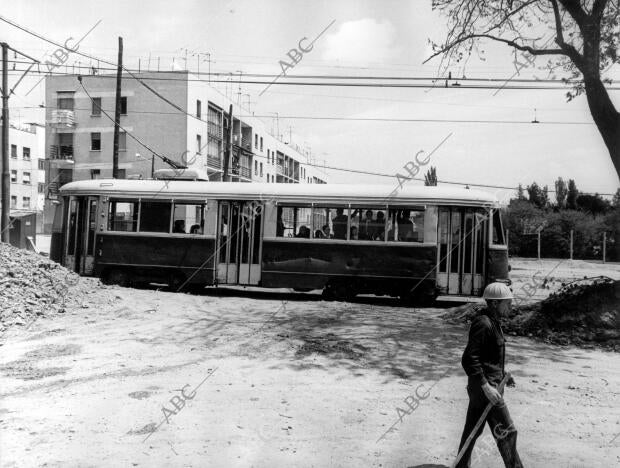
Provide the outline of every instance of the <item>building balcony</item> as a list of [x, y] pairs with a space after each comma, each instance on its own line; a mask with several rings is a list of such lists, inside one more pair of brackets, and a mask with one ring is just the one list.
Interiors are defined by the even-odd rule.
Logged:
[[233, 176], [244, 178], [251, 180], [251, 168], [242, 166], [235, 166], [237, 167], [233, 167], [231, 172]]
[[71, 128], [75, 127], [75, 118], [74, 111], [66, 109], [60, 109], [58, 110], [53, 110], [51, 116], [50, 123], [52, 127], [59, 128]]
[[240, 167], [239, 170], [239, 175], [248, 179], [251, 179], [251, 168], [247, 167]]
[[213, 169], [221, 170], [222, 168], [222, 161], [219, 157], [211, 156], [207, 155], [207, 164], [208, 168]]
[[251, 152], [252, 148], [251, 137], [245, 138], [240, 138], [239, 135], [233, 135], [233, 144]]
[[50, 145], [49, 160], [73, 160], [73, 156], [74, 154], [72, 145]]

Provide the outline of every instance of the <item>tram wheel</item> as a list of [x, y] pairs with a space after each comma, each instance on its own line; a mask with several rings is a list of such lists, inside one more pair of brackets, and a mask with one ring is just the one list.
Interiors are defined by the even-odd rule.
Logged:
[[431, 307], [435, 304], [436, 296], [426, 293], [418, 294], [414, 294], [408, 291], [400, 295], [400, 299], [404, 304], [412, 306], [421, 307]]
[[168, 282], [168, 286], [169, 290], [173, 292], [177, 292], [181, 289], [187, 289], [186, 279], [184, 275], [178, 272], [174, 272], [169, 275]]
[[130, 286], [130, 281], [128, 273], [124, 270], [116, 268], [109, 271], [105, 276], [105, 284], [116, 285], [123, 287], [127, 287]]
[[328, 300], [345, 301], [349, 301], [355, 298], [357, 293], [353, 285], [349, 283], [340, 282], [332, 284], [328, 284], [324, 289], [322, 294], [324, 299]]

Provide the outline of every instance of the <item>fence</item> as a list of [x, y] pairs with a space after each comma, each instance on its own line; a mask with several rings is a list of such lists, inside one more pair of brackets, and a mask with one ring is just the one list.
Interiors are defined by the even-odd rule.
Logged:
[[561, 258], [591, 260], [600, 260], [604, 263], [608, 261], [620, 261], [620, 247], [612, 236], [608, 236], [606, 231], [598, 236], [585, 236], [581, 233], [571, 230], [567, 233], [557, 229], [551, 228], [549, 229], [541, 229], [533, 233], [518, 233], [506, 231], [509, 255], [514, 256], [534, 258]]

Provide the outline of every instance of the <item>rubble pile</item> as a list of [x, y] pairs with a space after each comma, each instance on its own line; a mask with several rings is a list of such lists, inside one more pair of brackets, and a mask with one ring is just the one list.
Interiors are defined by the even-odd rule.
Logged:
[[42, 315], [51, 315], [65, 312], [68, 308], [84, 304], [85, 297], [92, 289], [92, 280], [88, 281], [69, 270], [43, 256], [30, 251], [19, 249], [5, 243], [0, 243], [0, 333], [13, 326], [21, 326], [28, 327]]
[[[549, 343], [564, 345], [571, 344], [588, 348], [597, 347], [616, 351], [620, 351], [620, 282], [607, 277], [600, 276], [593, 278], [586, 278], [566, 284], [543, 301], [519, 307], [513, 306], [510, 316], [502, 318], [502, 327], [505, 333], [522, 336], [535, 337]], [[478, 308], [462, 306], [443, 315], [445, 319], [452, 321], [470, 322], [479, 312]]]

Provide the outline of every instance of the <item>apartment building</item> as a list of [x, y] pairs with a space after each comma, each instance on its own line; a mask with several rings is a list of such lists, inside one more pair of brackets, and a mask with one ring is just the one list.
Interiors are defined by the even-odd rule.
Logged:
[[10, 206], [11, 216], [26, 213], [43, 212], [44, 204], [45, 176], [44, 141], [45, 135], [44, 126], [33, 123], [24, 126], [10, 123], [9, 130], [9, 146], [10, 192]]
[[[229, 180], [245, 182], [288, 183], [327, 183], [326, 173], [310, 163], [306, 155], [295, 145], [283, 142], [268, 133], [265, 123], [203, 81], [185, 71], [179, 72], [145, 72], [136, 74], [153, 92], [139, 81], [125, 74], [122, 82], [119, 145], [119, 178], [151, 178], [154, 171], [172, 167], [153, 151], [182, 166], [204, 171], [210, 181], [222, 181], [224, 169], [224, 156], [229, 135], [228, 129], [232, 128], [232, 153], [229, 163]], [[46, 122], [45, 147], [50, 169], [50, 183], [46, 196], [50, 203], [57, 197], [58, 188], [68, 181], [112, 177], [113, 143], [116, 75], [82, 75], [82, 87], [76, 75], [53, 76], [46, 78]], [[46, 224], [51, 223], [51, 204], [46, 202]], [[228, 123], [228, 113], [231, 103], [233, 107], [232, 127]], [[153, 91], [161, 95], [165, 100], [157, 96]]]

